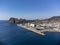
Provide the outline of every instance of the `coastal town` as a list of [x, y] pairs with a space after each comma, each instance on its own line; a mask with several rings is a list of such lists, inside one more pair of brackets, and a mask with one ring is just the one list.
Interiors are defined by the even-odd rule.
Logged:
[[[29, 21], [24, 19], [23, 18], [23, 22], [20, 18], [20, 23], [19, 21], [15, 21], [18, 19], [15, 19], [14, 23], [15, 22], [19, 22], [17, 25], [18, 26], [24, 28], [28, 30], [36, 33], [40, 35], [44, 35], [42, 36], [46, 35], [45, 32], [60, 32], [60, 20], [58, 20], [60, 17], [59, 16], [57, 17], [53, 17], [49, 19], [41, 20], [32, 20], [34, 21], [30, 20]], [[13, 24], [13, 19], [12, 22]], [[59, 17], [59, 18], [58, 19], [58, 17]], [[52, 20], [52, 18], [53, 18], [53, 19]], [[10, 22], [11, 22], [11, 21], [10, 20]]]
[[36, 25], [32, 23], [25, 23], [27, 24], [22, 25], [24, 24], [16, 24], [21, 27], [29, 30], [38, 34], [43, 35], [47, 35], [45, 34], [43, 33], [45, 32], [60, 32], [60, 27], [59, 23], [55, 23], [51, 24], [52, 23], [46, 24], [42, 24]]

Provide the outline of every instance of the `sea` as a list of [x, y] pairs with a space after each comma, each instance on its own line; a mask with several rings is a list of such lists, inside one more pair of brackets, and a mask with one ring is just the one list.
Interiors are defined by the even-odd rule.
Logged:
[[0, 23], [0, 45], [60, 45], [60, 33], [54, 32], [48, 32], [44, 33], [46, 34], [46, 36], [42, 36], [33, 32], [30, 31], [21, 27], [19, 27], [15, 24], [9, 24], [8, 21], [4, 20], [1, 20]]

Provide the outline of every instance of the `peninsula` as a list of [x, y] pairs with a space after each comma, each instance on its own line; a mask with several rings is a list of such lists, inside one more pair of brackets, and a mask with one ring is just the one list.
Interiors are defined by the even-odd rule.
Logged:
[[32, 20], [28, 20], [20, 18], [21, 19], [14, 18], [10, 18], [8, 22], [12, 24], [17, 24], [17, 26], [19, 26], [28, 30], [36, 33], [40, 35], [44, 35], [42, 36], [46, 35], [45, 32], [60, 32], [60, 16], [54, 16], [48, 19], [44, 19], [40, 20], [41, 19]]

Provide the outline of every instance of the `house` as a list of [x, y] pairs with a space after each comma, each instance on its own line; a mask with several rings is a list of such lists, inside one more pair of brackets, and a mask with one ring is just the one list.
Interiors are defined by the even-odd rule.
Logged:
[[35, 27], [35, 24], [31, 23], [30, 26], [31, 27]]

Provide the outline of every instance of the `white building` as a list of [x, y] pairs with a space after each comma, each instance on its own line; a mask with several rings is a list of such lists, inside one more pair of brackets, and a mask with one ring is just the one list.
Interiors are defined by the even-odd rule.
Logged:
[[[45, 29], [43, 28], [48, 29], [55, 30], [59, 30], [60, 28], [60, 24], [58, 23], [42, 23], [44, 24], [40, 24], [36, 27], [39, 29]], [[42, 26], [42, 27], [41, 28], [41, 26]]]
[[30, 24], [30, 27], [35, 27], [35, 24]]

